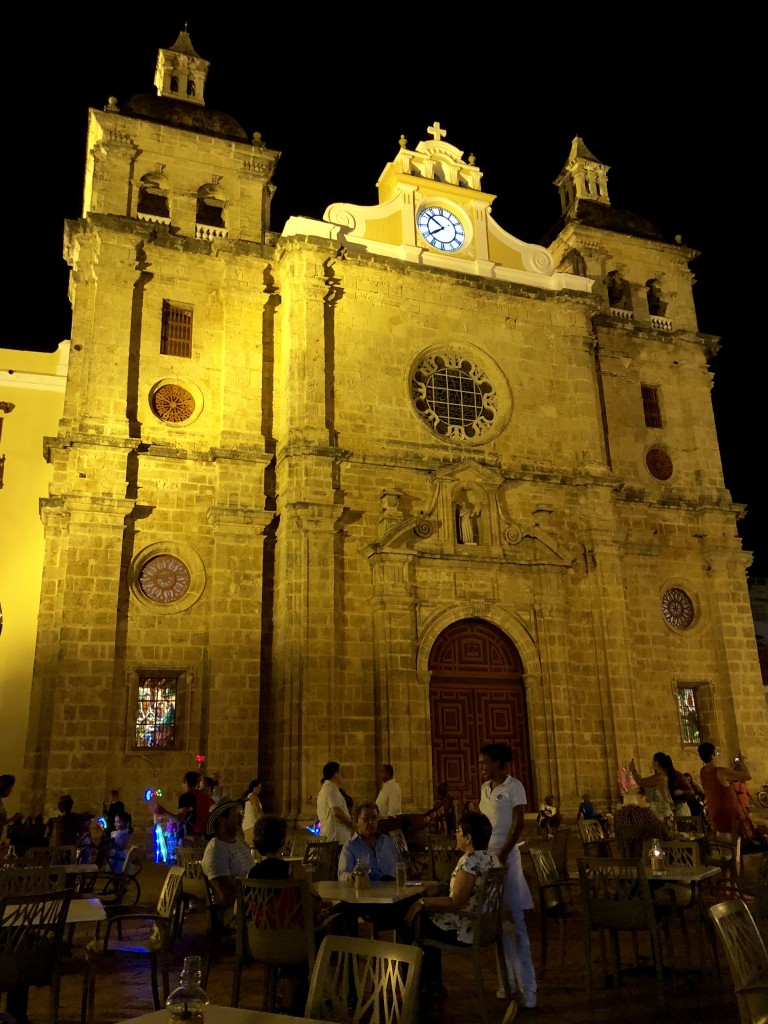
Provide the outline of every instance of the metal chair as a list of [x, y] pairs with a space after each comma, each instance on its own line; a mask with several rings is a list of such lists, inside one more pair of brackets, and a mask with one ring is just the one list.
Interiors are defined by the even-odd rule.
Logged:
[[140, 901], [141, 889], [137, 877], [141, 867], [138, 861], [138, 847], [134, 845], [128, 848], [121, 872], [113, 872], [107, 869], [102, 869], [95, 873], [83, 877], [81, 895], [98, 897], [106, 908], [112, 907], [136, 905]]
[[309, 884], [305, 879], [286, 880], [242, 879], [236, 878], [237, 893], [235, 922], [236, 934], [236, 948], [230, 1006], [239, 1006], [242, 971], [245, 964], [255, 961], [264, 965], [265, 971], [263, 998], [263, 1010], [274, 1012], [277, 1005], [277, 985], [279, 968], [308, 964], [308, 974], [314, 965], [316, 949], [314, 918]]
[[426, 838], [430, 864], [430, 871], [431, 879], [447, 885], [460, 856], [460, 854], [456, 847], [456, 840], [454, 835], [428, 834]]
[[539, 905], [541, 921], [541, 959], [539, 973], [542, 978], [546, 969], [548, 946], [548, 926], [550, 921], [556, 921], [559, 927], [560, 939], [560, 962], [562, 967], [565, 962], [565, 929], [567, 920], [575, 916], [579, 916], [580, 908], [578, 900], [575, 907], [569, 898], [569, 888], [581, 885], [577, 879], [571, 880], [563, 878], [550, 848], [553, 844], [551, 840], [545, 845], [533, 846], [528, 849], [537, 879]]
[[56, 845], [51, 847], [51, 858], [50, 862], [52, 866], [65, 865], [74, 865], [77, 861], [78, 846], [74, 845]]
[[768, 953], [756, 924], [748, 908], [742, 899], [723, 901], [710, 907], [709, 913], [724, 948], [734, 985], [739, 1011], [741, 1024], [764, 1024], [768, 1019]]
[[421, 915], [416, 917], [416, 942], [424, 948], [434, 948], [446, 953], [472, 957], [481, 1018], [485, 1024], [490, 1024], [485, 999], [481, 997], [484, 991], [482, 968], [482, 953], [488, 946], [495, 946], [501, 974], [508, 1000], [512, 994], [504, 965], [505, 959], [501, 943], [502, 899], [505, 868], [490, 868], [480, 879], [478, 899], [474, 910], [461, 910], [453, 912], [457, 917], [467, 919], [472, 925], [472, 944], [466, 946], [444, 943], [432, 937], [421, 939], [419, 927]]
[[52, 854], [52, 848], [47, 846], [39, 846], [35, 847], [29, 847], [20, 859], [25, 865], [34, 866], [46, 866], [51, 864]]
[[348, 936], [328, 935], [321, 943], [312, 973], [305, 1013], [305, 1017], [336, 1022], [340, 1024], [357, 1024], [362, 1021], [396, 1022], [400, 1024], [416, 1024], [419, 983], [423, 951], [416, 946]]
[[[88, 996], [88, 1022], [93, 1020], [95, 993], [95, 976], [97, 967], [106, 960], [149, 961], [151, 970], [151, 985], [155, 1011], [161, 1009], [169, 993], [169, 955], [177, 929], [177, 922], [184, 869], [179, 867], [170, 867], [155, 909], [128, 907], [118, 909], [108, 918], [102, 937], [100, 925], [96, 937], [85, 949], [90, 970], [87, 978]], [[132, 941], [112, 938], [112, 930], [141, 922], [149, 930], [144, 943]], [[162, 1003], [158, 983], [158, 973], [162, 975], [163, 988]]]
[[584, 968], [587, 998], [591, 1002], [592, 994], [591, 965], [591, 932], [600, 932], [601, 960], [606, 975], [606, 958], [603, 931], [609, 932], [613, 947], [617, 984], [619, 983], [621, 970], [620, 932], [627, 931], [634, 935], [645, 930], [649, 933], [656, 977], [659, 1005], [664, 1004], [663, 971], [660, 937], [663, 933], [667, 939], [671, 969], [674, 975], [673, 949], [669, 936], [667, 908], [654, 908], [645, 868], [640, 860], [596, 857], [592, 858], [580, 858], [577, 862], [581, 887], [584, 929]]
[[338, 866], [340, 850], [340, 844], [332, 841], [311, 841], [306, 844], [302, 858], [302, 864], [312, 866], [314, 881], [336, 881], [338, 876]]
[[709, 866], [721, 867], [722, 877], [713, 887], [740, 895], [742, 890], [742, 873], [741, 838], [738, 828], [731, 833], [726, 833], [708, 830], [705, 834], [702, 862]]
[[64, 947], [63, 938], [72, 890], [54, 892], [18, 894], [10, 895], [0, 900], [0, 992], [21, 987], [50, 987], [50, 1019], [53, 1024], [58, 1024], [62, 951]]

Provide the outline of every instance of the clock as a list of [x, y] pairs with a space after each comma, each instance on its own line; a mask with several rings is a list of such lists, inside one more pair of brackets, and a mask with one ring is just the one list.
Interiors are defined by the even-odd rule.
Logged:
[[440, 251], [453, 252], [459, 249], [465, 241], [465, 229], [460, 219], [452, 212], [443, 207], [437, 206], [430, 206], [422, 209], [418, 215], [417, 222], [418, 229], [426, 241], [432, 246]]

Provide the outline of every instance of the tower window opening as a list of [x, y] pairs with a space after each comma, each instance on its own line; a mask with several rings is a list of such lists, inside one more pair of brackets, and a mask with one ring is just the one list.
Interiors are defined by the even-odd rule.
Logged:
[[169, 204], [167, 195], [162, 191], [154, 187], [141, 186], [139, 192], [137, 212], [143, 215], [169, 218]]
[[641, 389], [644, 417], [646, 426], [652, 428], [663, 428], [663, 423], [659, 399], [659, 395], [660, 389], [655, 386], [645, 384], [641, 384]]
[[701, 732], [696, 687], [677, 687], [677, 698], [679, 719], [682, 741], [683, 745], [690, 746], [698, 745], [701, 741]]
[[194, 97], [196, 94], [195, 83], [193, 79], [188, 79], [187, 82], [186, 92], [188, 97]]
[[207, 197], [205, 198], [199, 198], [197, 202], [196, 223], [204, 226], [224, 228], [223, 209], [223, 201]]
[[162, 310], [160, 354], [191, 358], [192, 352], [192, 335], [193, 313], [193, 307], [174, 304], [164, 299]]
[[177, 76], [172, 76], [170, 80], [170, 91], [173, 93], [179, 93], [179, 82]]
[[171, 749], [175, 747], [176, 734], [176, 710], [178, 675], [168, 676], [140, 676], [139, 680], [135, 730], [135, 747], [162, 749]]

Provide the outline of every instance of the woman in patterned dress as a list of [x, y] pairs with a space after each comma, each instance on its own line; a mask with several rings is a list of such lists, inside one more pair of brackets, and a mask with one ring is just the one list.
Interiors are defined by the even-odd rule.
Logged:
[[[455, 914], [459, 910], [474, 910], [479, 896], [480, 882], [490, 868], [501, 866], [497, 857], [487, 849], [492, 832], [492, 825], [487, 816], [479, 812], [465, 812], [461, 817], [455, 831], [457, 847], [462, 853], [451, 876], [448, 896], [423, 897], [414, 903], [406, 914], [405, 925], [416, 928], [418, 938], [435, 938], [452, 945], [465, 946], [473, 944], [472, 922]], [[422, 966], [421, 987], [422, 993], [439, 994], [444, 991], [441, 980], [441, 962], [440, 951], [433, 947], [425, 947]]]

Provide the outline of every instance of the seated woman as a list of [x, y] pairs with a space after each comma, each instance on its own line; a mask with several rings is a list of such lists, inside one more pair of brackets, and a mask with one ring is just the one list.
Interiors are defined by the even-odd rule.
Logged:
[[[479, 884], [490, 868], [501, 866], [497, 857], [487, 849], [492, 832], [492, 825], [488, 818], [480, 812], [467, 812], [461, 816], [456, 831], [456, 845], [462, 854], [451, 876], [448, 896], [422, 897], [411, 906], [405, 918], [406, 925], [416, 928], [418, 939], [433, 938], [445, 943], [460, 946], [473, 944], [472, 922], [455, 914], [459, 910], [472, 910], [476, 907], [479, 894]], [[440, 951], [432, 947], [425, 947], [422, 968], [422, 993], [443, 993]]]

